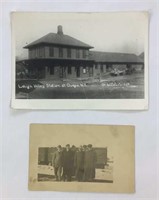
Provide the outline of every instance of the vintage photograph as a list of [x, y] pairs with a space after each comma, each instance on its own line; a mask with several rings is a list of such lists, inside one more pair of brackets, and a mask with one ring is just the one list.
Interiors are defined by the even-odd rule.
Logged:
[[[107, 192], [105, 191], [122, 192], [134, 192], [134, 126], [107, 126], [85, 125], [62, 125], [40, 124], [30, 124], [30, 150], [29, 173], [29, 190], [48, 190], [71, 191], [92, 191], [96, 192], [100, 191]], [[126, 168], [123, 172], [122, 167]], [[119, 155], [121, 151], [123, 155]], [[117, 179], [121, 176], [121, 180]]]
[[145, 100], [147, 93], [146, 75], [147, 71], [148, 15], [146, 12], [101, 13], [22, 13], [14, 12], [12, 16], [13, 39], [15, 47], [14, 64], [14, 85], [13, 94], [15, 102], [18, 100], [28, 100], [30, 106], [31, 100], [78, 100], [122, 100], [126, 99]]
[[67, 144], [64, 148], [60, 144], [56, 147], [45, 147], [39, 148], [38, 161], [38, 181], [64, 181], [69, 182], [73, 181], [84, 182], [102, 182], [113, 183], [113, 158], [107, 158], [107, 147], [103, 148], [97, 147], [93, 147], [92, 144], [84, 145], [80, 145], [78, 148], [74, 145]]

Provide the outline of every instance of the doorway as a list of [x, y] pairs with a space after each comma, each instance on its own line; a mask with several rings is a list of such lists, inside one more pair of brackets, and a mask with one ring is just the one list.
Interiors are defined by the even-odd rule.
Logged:
[[80, 67], [77, 67], [76, 72], [77, 77], [80, 77]]

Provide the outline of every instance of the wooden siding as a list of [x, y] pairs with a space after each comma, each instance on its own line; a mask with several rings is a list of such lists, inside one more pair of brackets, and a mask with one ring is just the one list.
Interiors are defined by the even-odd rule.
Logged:
[[[66, 67], [58, 66], [50, 66], [50, 67], [46, 67], [46, 76], [45, 74], [46, 79], [64, 78], [85, 78], [92, 77], [93, 75], [93, 69], [91, 67], [87, 66], [82, 66], [78, 67], [74, 66], [64, 66]], [[54, 73], [51, 74], [51, 69], [52, 68], [54, 68], [54, 70], [52, 70]]]
[[[73, 48], [67, 47], [69, 48], [65, 47], [48, 46], [42, 46], [40, 47], [36, 47], [29, 49], [29, 59], [40, 58], [53, 58], [58, 59], [56, 58], [67, 59], [73, 59], [88, 60], [89, 58], [89, 51], [85, 49]], [[63, 49], [62, 50], [62, 56], [59, 55], [59, 48]], [[51, 56], [50, 51], [51, 51], [50, 47], [53, 48], [53, 53]], [[70, 56], [68, 56], [68, 48], [70, 51]], [[79, 52], [78, 57], [77, 55], [77, 51]]]

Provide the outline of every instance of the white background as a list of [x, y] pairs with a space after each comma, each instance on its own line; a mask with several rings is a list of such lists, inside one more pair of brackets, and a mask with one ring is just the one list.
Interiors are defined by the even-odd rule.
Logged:
[[[129, 200], [134, 199], [142, 199], [157, 200], [157, 189], [159, 192], [159, 185], [157, 185], [157, 178], [159, 165], [157, 166], [159, 154], [157, 156], [157, 150], [159, 146], [159, 141], [157, 126], [157, 111], [158, 107], [157, 102], [158, 87], [157, 76], [159, 69], [159, 32], [157, 29], [157, 23], [159, 24], [157, 13], [159, 10], [159, 5], [152, 0], [134, 1], [128, 0], [122, 1], [118, 0], [114, 1], [91, 0], [89, 1], [58, 1], [57, 3], [52, 1], [45, 1], [45, 3], [39, 1], [25, 2], [13, 2], [6, 1], [1, 4], [1, 20], [0, 18], [2, 38], [1, 39], [1, 57], [0, 61], [1, 77], [1, 117], [3, 117], [1, 121], [2, 129], [0, 136], [1, 148], [0, 176], [1, 178], [1, 199], [81, 199], [101, 199], [105, 200], [110, 199], [116, 200], [121, 199]], [[148, 10], [150, 13], [149, 62], [149, 111], [39, 111], [34, 111], [12, 110], [10, 107], [11, 93], [11, 31], [9, 12], [13, 11], [30, 11], [71, 12], [95, 12], [118, 11], [128, 11], [131, 10]], [[135, 145], [136, 151], [136, 158], [135, 162], [136, 172], [136, 194], [124, 194], [92, 193], [75, 193], [53, 192], [34, 192], [28, 191], [28, 166], [29, 144], [29, 123], [39, 123], [94, 124], [128, 124], [136, 126], [136, 141]]]

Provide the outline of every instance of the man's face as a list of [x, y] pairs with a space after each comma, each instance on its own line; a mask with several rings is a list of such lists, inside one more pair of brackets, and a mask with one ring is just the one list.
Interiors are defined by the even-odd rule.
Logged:
[[66, 146], [66, 150], [69, 150], [71, 148], [68, 146]]
[[77, 149], [74, 147], [72, 147], [72, 150], [75, 151]]
[[82, 147], [81, 145], [79, 148], [79, 149], [81, 152], [83, 148]]
[[58, 146], [57, 149], [60, 153], [61, 149], [60, 146], [59, 148]]
[[92, 150], [92, 146], [88, 146], [88, 149], [91, 150]]
[[83, 146], [83, 151], [87, 150], [86, 149], [86, 146]]

